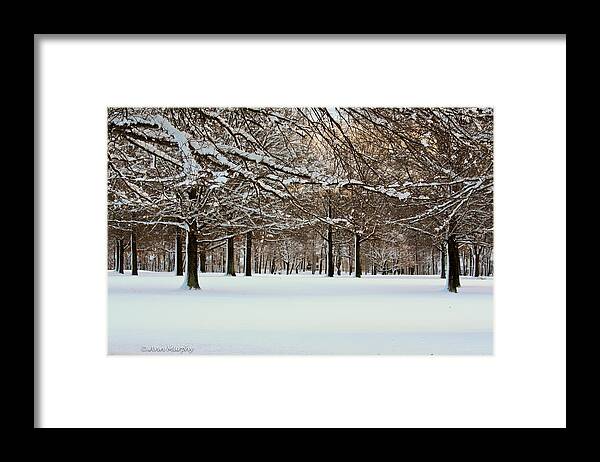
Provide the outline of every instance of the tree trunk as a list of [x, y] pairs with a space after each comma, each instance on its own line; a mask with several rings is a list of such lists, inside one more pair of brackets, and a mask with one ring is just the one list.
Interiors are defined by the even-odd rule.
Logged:
[[355, 233], [355, 238], [354, 257], [355, 277], [359, 278], [362, 276], [361, 259], [360, 246], [361, 242], [360, 239], [360, 235], [357, 233]]
[[446, 249], [445, 244], [443, 241], [441, 244], [440, 259], [441, 273], [440, 277], [443, 279], [447, 278], [446, 277]]
[[118, 250], [119, 248], [118, 257], [119, 264], [118, 267], [118, 272], [122, 274], [124, 273], [124, 241], [123, 239], [119, 239], [119, 243]]
[[134, 275], [138, 275], [138, 269], [137, 248], [136, 235], [134, 231], [133, 232], [132, 230], [130, 239], [131, 255], [131, 270], [132, 270], [131, 274]]
[[206, 271], [206, 251], [203, 249], [202, 249], [198, 251], [199, 257], [199, 263], [200, 265], [199, 270], [201, 273], [205, 273]]
[[185, 282], [187, 289], [200, 289], [198, 278], [198, 266], [197, 243], [197, 239], [195, 226], [190, 225], [190, 226], [187, 232], [186, 245], [186, 257]]
[[333, 235], [332, 226], [328, 224], [327, 237], [327, 277], [334, 277], [334, 266], [333, 243]]
[[114, 254], [114, 270], [115, 272], [119, 272], [119, 243], [118, 239], [115, 238], [115, 244], [114, 242], [115, 247]]
[[475, 247], [475, 251], [474, 274], [475, 278], [480, 276], [480, 249], [477, 247]]
[[320, 249], [319, 264], [319, 272], [320, 276], [322, 274], [323, 266], [323, 248], [322, 244]]
[[[327, 230], [327, 277], [333, 277], [335, 269], [334, 268], [333, 243], [333, 232], [332, 225], [328, 223]], [[332, 212], [331, 199], [332, 198], [328, 197], [328, 202], [327, 217], [331, 219], [332, 217]]]
[[419, 243], [415, 242], [415, 250], [414, 265], [415, 269], [414, 270], [414, 274], [418, 274], [418, 267], [419, 263], [418, 256], [418, 244]]
[[182, 244], [181, 231], [179, 227], [176, 230], [175, 256], [176, 272], [176, 276], [181, 276], [184, 274], [183, 259]]
[[227, 240], [227, 248], [226, 271], [226, 275], [232, 276], [236, 276], [235, 268], [234, 251], [234, 238], [230, 236]]
[[456, 255], [455, 262], [455, 269], [454, 273], [455, 285], [457, 288], [461, 286], [460, 281], [460, 254], [458, 244], [454, 238], [455, 254]]
[[457, 243], [453, 234], [450, 234], [447, 240], [448, 267], [447, 276], [447, 287], [448, 291], [456, 293], [459, 286], [460, 288], [460, 281], [459, 277], [460, 269], [460, 257]]
[[246, 234], [246, 238], [245, 259], [245, 276], [252, 276], [252, 231], [248, 231]]

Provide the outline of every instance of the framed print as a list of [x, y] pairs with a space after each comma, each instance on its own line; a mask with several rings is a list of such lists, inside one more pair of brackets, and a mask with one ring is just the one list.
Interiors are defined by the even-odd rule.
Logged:
[[168, 428], [449, 428], [566, 427], [566, 35], [228, 36], [44, 35], [34, 35], [34, 151], [35, 167], [34, 426], [40, 428], [139, 427]]

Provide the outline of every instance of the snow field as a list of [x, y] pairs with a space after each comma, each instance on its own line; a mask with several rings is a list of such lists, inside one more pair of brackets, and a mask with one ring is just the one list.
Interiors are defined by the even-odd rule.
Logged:
[[437, 355], [442, 354], [474, 355], [493, 354], [493, 315], [492, 292], [493, 279], [461, 277], [461, 287], [456, 295], [445, 291], [445, 281], [436, 276], [364, 276], [359, 279], [348, 276], [329, 278], [317, 275], [261, 275], [229, 277], [219, 274], [200, 274], [201, 291], [182, 290], [183, 277], [167, 273], [141, 272], [137, 277], [108, 271], [108, 354], [115, 354], [383, 354]]

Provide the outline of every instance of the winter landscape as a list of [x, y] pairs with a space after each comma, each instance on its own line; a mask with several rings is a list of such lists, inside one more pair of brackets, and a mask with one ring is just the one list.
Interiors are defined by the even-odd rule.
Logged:
[[371, 355], [493, 355], [493, 111], [489, 108], [108, 108], [108, 354], [171, 355], [208, 354]]

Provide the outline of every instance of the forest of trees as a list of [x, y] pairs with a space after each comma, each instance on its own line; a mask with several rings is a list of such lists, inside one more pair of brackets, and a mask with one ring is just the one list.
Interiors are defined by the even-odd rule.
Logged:
[[167, 271], [184, 276], [184, 288], [199, 289], [203, 272], [221, 272], [228, 275], [261, 273], [282, 274], [311, 273], [331, 277], [347, 274], [357, 277], [367, 274], [430, 274], [445, 278], [448, 290], [455, 293], [460, 286], [460, 275], [485, 276], [493, 275], [493, 113], [491, 108], [110, 108], [108, 112], [108, 266], [118, 272]]

